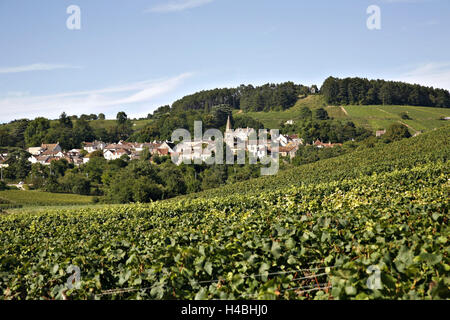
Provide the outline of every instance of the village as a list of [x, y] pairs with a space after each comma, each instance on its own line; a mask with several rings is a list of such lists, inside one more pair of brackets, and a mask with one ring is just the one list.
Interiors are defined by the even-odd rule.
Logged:
[[[204, 146], [210, 149], [214, 147], [214, 141], [208, 140], [190, 142], [190, 143], [183, 142], [177, 145], [171, 141], [157, 141], [141, 143], [120, 141], [116, 143], [108, 143], [101, 141], [83, 142], [82, 149], [63, 150], [59, 142], [51, 144], [43, 144], [37, 147], [31, 147], [25, 150], [31, 155], [27, 160], [33, 164], [38, 163], [42, 165], [49, 165], [54, 161], [65, 159], [70, 164], [77, 166], [88, 163], [91, 157], [95, 153], [102, 153], [104, 158], [109, 161], [118, 159], [139, 160], [146, 149], [151, 156], [151, 162], [155, 156], [161, 157], [181, 155], [179, 163], [183, 160], [187, 160], [194, 161], [196, 158], [205, 161], [208, 155], [201, 152]], [[231, 149], [234, 155], [237, 155], [240, 146], [244, 146], [246, 152], [250, 153], [252, 156], [261, 158], [271, 153], [272, 140], [268, 139], [265, 144], [253, 144], [249, 143], [249, 137], [256, 132], [254, 129], [246, 128], [242, 128], [232, 129], [230, 119], [228, 119], [225, 132], [225, 136], [233, 134], [236, 144]], [[304, 140], [296, 135], [286, 135], [280, 134], [274, 142], [279, 146], [278, 151], [280, 156], [291, 159], [295, 157], [300, 146], [310, 144], [304, 144]], [[317, 148], [332, 148], [336, 146], [342, 146], [342, 144], [329, 142], [325, 143], [317, 139], [312, 145]], [[9, 158], [7, 152], [0, 155], [0, 167], [7, 167], [6, 160]], [[188, 147], [194, 152], [186, 153], [182, 153]]]

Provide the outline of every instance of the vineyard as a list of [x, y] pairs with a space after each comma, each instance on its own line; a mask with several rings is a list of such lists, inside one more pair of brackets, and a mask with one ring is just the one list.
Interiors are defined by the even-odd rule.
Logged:
[[356, 151], [336, 158], [328, 159], [280, 172], [276, 175], [263, 177], [251, 180], [235, 183], [222, 187], [186, 196], [190, 198], [197, 198], [239, 194], [248, 195], [274, 190], [288, 186], [297, 186], [350, 179], [381, 173], [389, 172], [397, 169], [412, 168], [418, 165], [440, 161], [444, 162], [450, 159], [450, 126], [449, 126], [403, 141], [396, 142], [388, 145], [379, 145], [375, 147]]
[[2, 200], [2, 198], [5, 203], [18, 206], [32, 207], [43, 206], [56, 206], [79, 205], [87, 205], [93, 203], [93, 197], [89, 196], [85, 196], [72, 194], [59, 194], [46, 192], [36, 191], [12, 190], [8, 190], [6, 191], [0, 191], [0, 205]]
[[[66, 210], [50, 209], [46, 212], [0, 216], [0, 299], [91, 299], [450, 299], [450, 275], [449, 242], [450, 230], [448, 219], [450, 183], [449, 143], [450, 131], [447, 127], [404, 141], [361, 151], [283, 172], [276, 176], [248, 181], [187, 197], [152, 203]], [[80, 268], [81, 280], [73, 289], [67, 291], [68, 268], [71, 264]], [[378, 273], [380, 287], [370, 287], [367, 281]]]

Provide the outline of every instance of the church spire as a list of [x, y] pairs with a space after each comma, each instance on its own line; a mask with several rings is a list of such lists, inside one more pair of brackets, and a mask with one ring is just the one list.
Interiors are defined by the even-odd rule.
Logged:
[[226, 126], [226, 132], [228, 132], [232, 130], [231, 123], [230, 115], [229, 114]]

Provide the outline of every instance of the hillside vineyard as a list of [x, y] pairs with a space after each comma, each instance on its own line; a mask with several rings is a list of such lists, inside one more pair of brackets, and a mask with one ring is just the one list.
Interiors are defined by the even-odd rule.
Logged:
[[[320, 299], [357, 299], [374, 298], [413, 299], [449, 299], [448, 215], [449, 203], [449, 126], [417, 137], [384, 146], [376, 150], [367, 150], [286, 171], [281, 175], [238, 184], [234, 193], [227, 187], [198, 194], [197, 198], [185, 197], [143, 205], [139, 204], [68, 210], [58, 210], [0, 217], [0, 299], [17, 299], [61, 298], [63, 294], [75, 299]], [[73, 289], [64, 292], [67, 275], [66, 270], [71, 265], [78, 265], [83, 280]], [[381, 272], [381, 289], [370, 289], [367, 285], [372, 265]], [[254, 193], [242, 193], [245, 186], [255, 186]], [[346, 176], [349, 165], [353, 167]]]

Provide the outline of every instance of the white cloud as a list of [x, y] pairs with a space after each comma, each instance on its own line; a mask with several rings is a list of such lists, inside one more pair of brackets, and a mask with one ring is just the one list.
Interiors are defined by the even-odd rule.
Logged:
[[450, 62], [433, 62], [429, 63], [426, 63], [415, 67], [399, 76], [394, 80], [404, 81], [410, 83], [415, 83], [427, 86], [432, 86], [436, 88], [442, 88], [450, 90]]
[[25, 72], [40, 71], [47, 71], [59, 69], [68, 69], [81, 68], [79, 67], [74, 66], [59, 64], [51, 64], [41, 63], [37, 63], [35, 64], [28, 65], [9, 67], [0, 67], [0, 74], [17, 73]]
[[423, 3], [432, 1], [434, 0], [384, 0], [384, 2], [391, 3]]
[[129, 109], [132, 105], [151, 101], [178, 88], [185, 80], [193, 75], [192, 73], [183, 73], [183, 74], [167, 79], [155, 81], [145, 81], [132, 83], [100, 89], [65, 93], [41, 96], [9, 96], [0, 100], [0, 121], [7, 121], [22, 118], [33, 118], [39, 116], [52, 117], [54, 118], [64, 111], [69, 114], [95, 113], [112, 111], [119, 106]]
[[205, 5], [210, 3], [214, 1], [215, 0], [178, 0], [174, 1], [170, 1], [167, 3], [162, 4], [154, 6], [146, 10], [146, 12], [169, 12], [180, 11], [197, 7]]

